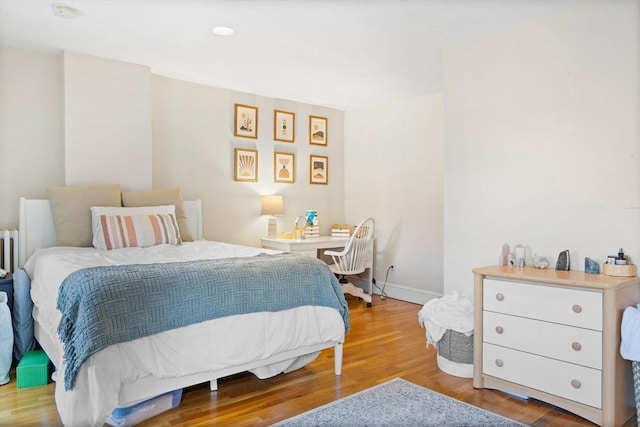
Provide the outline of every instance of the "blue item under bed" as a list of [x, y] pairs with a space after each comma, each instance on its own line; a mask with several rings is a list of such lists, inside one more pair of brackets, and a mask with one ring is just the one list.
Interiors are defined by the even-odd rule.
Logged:
[[127, 427], [135, 425], [176, 407], [181, 403], [183, 389], [177, 389], [127, 407], [118, 408], [114, 409], [112, 413], [107, 420], [107, 423], [115, 427]]

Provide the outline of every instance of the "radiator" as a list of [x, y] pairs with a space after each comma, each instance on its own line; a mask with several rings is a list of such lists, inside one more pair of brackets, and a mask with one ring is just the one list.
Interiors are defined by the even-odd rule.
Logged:
[[8, 272], [15, 272], [18, 268], [18, 261], [19, 247], [18, 230], [0, 230], [0, 268]]

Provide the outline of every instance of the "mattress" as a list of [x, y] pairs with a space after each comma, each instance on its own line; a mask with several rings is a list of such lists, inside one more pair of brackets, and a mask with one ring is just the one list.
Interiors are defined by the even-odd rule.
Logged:
[[[56, 383], [56, 403], [64, 425], [102, 425], [115, 406], [127, 403], [124, 390], [149, 377], [164, 379], [188, 377], [268, 358], [276, 354], [331, 341], [342, 342], [345, 331], [344, 323], [338, 311], [327, 307], [307, 306], [276, 312], [261, 312], [216, 319], [111, 346], [91, 356], [81, 367], [74, 389], [65, 391], [63, 380]], [[59, 285], [70, 273], [82, 268], [106, 265], [139, 264], [251, 256], [274, 251], [209, 241], [186, 242], [179, 246], [161, 245], [145, 248], [127, 248], [111, 251], [102, 251], [94, 248], [56, 247], [36, 250], [24, 266], [31, 280], [31, 293], [34, 304], [33, 316], [39, 327], [52, 341], [57, 351], [47, 351], [58, 369], [57, 376], [63, 378], [62, 344], [56, 334], [61, 313], [55, 308]], [[261, 379], [303, 366], [315, 358], [314, 354], [306, 357], [292, 359], [251, 370]]]

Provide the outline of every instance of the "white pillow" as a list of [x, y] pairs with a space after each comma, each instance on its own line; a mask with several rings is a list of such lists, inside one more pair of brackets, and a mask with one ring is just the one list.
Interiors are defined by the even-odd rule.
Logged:
[[164, 206], [138, 207], [91, 207], [93, 238], [93, 244], [95, 248], [108, 250], [126, 247], [146, 247], [161, 244], [180, 244], [181, 240], [176, 218], [174, 204]]

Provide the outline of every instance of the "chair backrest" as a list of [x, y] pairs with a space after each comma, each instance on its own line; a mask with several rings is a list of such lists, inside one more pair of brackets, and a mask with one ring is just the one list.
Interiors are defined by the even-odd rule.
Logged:
[[358, 274], [364, 271], [367, 259], [371, 255], [373, 242], [373, 238], [375, 231], [375, 222], [372, 217], [368, 217], [360, 222], [355, 229], [343, 251], [341, 256], [332, 256], [334, 262], [340, 274]]

